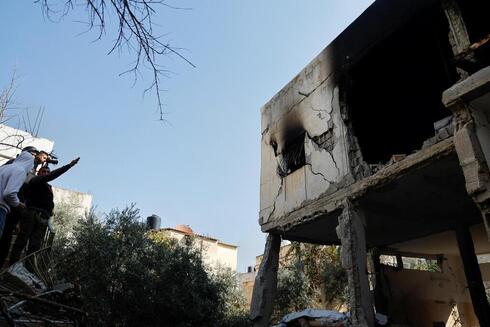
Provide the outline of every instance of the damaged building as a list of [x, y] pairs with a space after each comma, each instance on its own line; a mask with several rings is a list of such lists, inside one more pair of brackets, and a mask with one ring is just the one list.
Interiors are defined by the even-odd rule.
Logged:
[[277, 280], [277, 264], [281, 239], [328, 245], [341, 245], [342, 263], [348, 274], [350, 320], [354, 326], [374, 326], [374, 313], [387, 315], [391, 324], [407, 326], [490, 326], [490, 312], [483, 280], [490, 280], [490, 273], [481, 258], [490, 252], [490, 26], [489, 19], [490, 3], [458, 0], [377, 0], [333, 41], [261, 109], [261, 166], [259, 223], [263, 232], [268, 234], [263, 260], [255, 282], [251, 313], [255, 326], [268, 326]]

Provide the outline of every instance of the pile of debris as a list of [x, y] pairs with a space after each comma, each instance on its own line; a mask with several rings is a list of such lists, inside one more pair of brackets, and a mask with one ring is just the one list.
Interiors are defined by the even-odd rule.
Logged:
[[[421, 149], [427, 148], [441, 141], [453, 136], [454, 132], [453, 120], [453, 116], [449, 116], [438, 121], [434, 122], [434, 136], [433, 136], [425, 141], [422, 146]], [[372, 174], [374, 174], [380, 170], [385, 167], [401, 161], [407, 157], [407, 154], [393, 154], [389, 161], [385, 163], [370, 164], [369, 167]]]
[[345, 327], [350, 326], [349, 321], [348, 315], [336, 311], [326, 310], [313, 309], [309, 308], [302, 311], [290, 313], [283, 317], [280, 323], [274, 327], [320, 327]]
[[78, 292], [72, 283], [63, 283], [56, 281], [52, 266], [50, 265], [49, 248], [45, 248], [26, 257], [22, 260], [0, 271], [0, 326], [85, 326], [86, 314], [76, 307], [80, 307]]

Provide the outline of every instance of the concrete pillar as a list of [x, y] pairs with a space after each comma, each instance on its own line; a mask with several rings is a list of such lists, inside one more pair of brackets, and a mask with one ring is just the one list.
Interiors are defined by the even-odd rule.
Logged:
[[446, 107], [453, 112], [454, 128], [454, 144], [465, 178], [466, 190], [480, 209], [489, 240], [490, 240], [490, 121], [490, 105], [484, 100], [490, 92], [490, 66], [475, 73], [444, 92], [442, 100]]
[[281, 240], [280, 236], [272, 234], [268, 234], [263, 257], [257, 276], [256, 276], [253, 290], [250, 315], [254, 327], [268, 327], [273, 308], [275, 295], [277, 290], [277, 276], [279, 261], [279, 256]]
[[372, 262], [376, 280], [374, 288], [374, 300], [377, 313], [381, 313], [389, 317], [391, 313], [389, 303], [390, 305], [389, 296], [389, 285], [386, 279], [380, 260], [380, 256], [381, 254], [377, 251], [373, 251], [371, 254]]
[[367, 271], [367, 260], [366, 235], [365, 219], [361, 211], [355, 208], [350, 201], [346, 200], [342, 214], [339, 217], [339, 224], [337, 228], [337, 234], [341, 241], [341, 261], [343, 266], [347, 273], [348, 278], [349, 302], [352, 324], [356, 327], [374, 327], [374, 313], [371, 294], [369, 286]]
[[459, 55], [463, 53], [468, 49], [470, 45], [470, 41], [466, 27], [464, 22], [462, 18], [461, 12], [458, 5], [455, 0], [442, 0], [441, 3], [447, 19], [450, 31], [449, 34], [449, 38], [453, 51], [454, 55]]
[[461, 258], [463, 262], [463, 266], [469, 291], [475, 314], [478, 318], [481, 326], [490, 326], [490, 307], [488, 303], [480, 269], [475, 251], [471, 234], [467, 226], [461, 226], [455, 229]]

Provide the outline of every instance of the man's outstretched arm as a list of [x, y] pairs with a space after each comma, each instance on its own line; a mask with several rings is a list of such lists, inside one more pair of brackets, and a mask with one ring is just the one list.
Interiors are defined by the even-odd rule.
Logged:
[[31, 179], [29, 183], [38, 183], [49, 182], [57, 178], [63, 174], [71, 168], [77, 164], [80, 159], [79, 157], [70, 162], [70, 163], [66, 165], [54, 170], [47, 174], [43, 176], [36, 176]]

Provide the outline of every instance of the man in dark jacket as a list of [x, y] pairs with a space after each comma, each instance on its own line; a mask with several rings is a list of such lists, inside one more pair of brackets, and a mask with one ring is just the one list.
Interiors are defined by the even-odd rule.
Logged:
[[[23, 207], [13, 207], [7, 217], [7, 219], [5, 224], [4, 231], [0, 238], [0, 268], [3, 266], [8, 256], [10, 250], [13, 233], [23, 213], [24, 209]], [[44, 151], [38, 151], [34, 146], [29, 146], [22, 149], [23, 152], [26, 151], [30, 153], [34, 156], [34, 166], [33, 170], [28, 173], [26, 179], [25, 183], [27, 183], [31, 178], [35, 176], [35, 172], [36, 168], [40, 165], [44, 165], [48, 157], [48, 153]], [[25, 201], [23, 193], [24, 193], [25, 186], [22, 186], [18, 194], [18, 197], [23, 204]], [[5, 165], [11, 164], [16, 159], [10, 159]]]
[[30, 180], [25, 188], [24, 194], [27, 208], [20, 221], [20, 231], [13, 246], [10, 258], [10, 264], [18, 261], [23, 250], [29, 242], [26, 256], [39, 250], [47, 230], [49, 218], [52, 216], [54, 207], [52, 187], [48, 182], [52, 181], [63, 174], [79, 162], [79, 157], [66, 165], [52, 171], [46, 166], [40, 168], [37, 175]]

